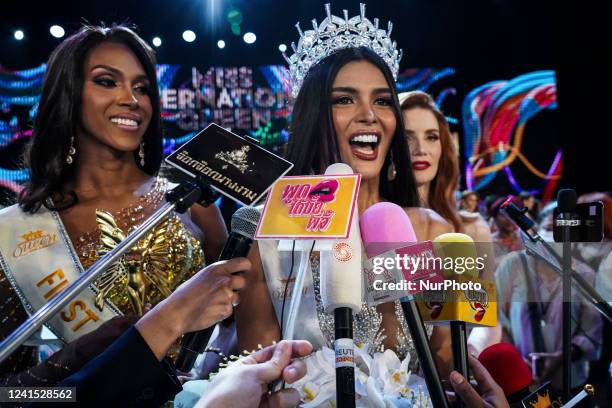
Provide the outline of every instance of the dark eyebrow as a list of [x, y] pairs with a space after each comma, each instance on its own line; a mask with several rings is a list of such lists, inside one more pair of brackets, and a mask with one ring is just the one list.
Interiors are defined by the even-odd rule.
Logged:
[[[123, 76], [123, 73], [119, 70], [113, 67], [103, 64], [99, 64], [91, 68], [92, 71], [97, 68], [101, 68], [109, 71], [117, 75], [122, 76]], [[148, 77], [144, 74], [139, 74], [141, 75], [137, 75], [134, 79], [134, 82], [141, 81], [149, 81]]]
[[358, 92], [355, 88], [349, 87], [336, 87], [332, 89], [332, 92], [344, 92], [352, 94], [357, 94]]
[[[332, 89], [332, 92], [344, 92], [352, 94], [356, 94], [358, 93], [357, 89], [350, 87], [336, 87]], [[372, 91], [373, 94], [391, 93], [391, 89], [389, 88], [377, 88]]]
[[373, 93], [376, 94], [391, 93], [391, 89], [386, 87], [384, 88], [377, 88], [373, 90]]

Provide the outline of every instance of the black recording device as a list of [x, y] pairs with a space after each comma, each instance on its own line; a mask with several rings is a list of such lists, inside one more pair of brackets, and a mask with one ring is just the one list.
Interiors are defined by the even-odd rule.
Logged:
[[562, 230], [563, 226], [570, 226], [570, 242], [599, 242], [603, 240], [604, 225], [603, 212], [603, 203], [600, 201], [593, 202], [576, 204], [571, 217], [567, 219], [560, 219], [559, 215], [561, 214], [559, 208], [555, 208], [553, 215], [554, 223], [553, 236], [555, 242], [562, 242]]

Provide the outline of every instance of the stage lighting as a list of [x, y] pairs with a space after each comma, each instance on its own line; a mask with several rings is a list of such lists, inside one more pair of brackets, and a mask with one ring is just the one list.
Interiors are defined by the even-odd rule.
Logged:
[[154, 37], [152, 40], [152, 44], [156, 47], [160, 47], [162, 43], [162, 41], [160, 37]]
[[22, 40], [24, 37], [24, 32], [21, 30], [16, 30], [14, 33], [14, 38], [17, 40]]
[[285, 52], [287, 50], [287, 46], [284, 44], [280, 44], [278, 48], [280, 52]]
[[224, 49], [226, 44], [224, 40], [219, 40], [217, 43], [218, 48], [220, 49]]
[[196, 40], [196, 35], [193, 31], [189, 30], [187, 30], [183, 32], [182, 36], [185, 41], [190, 43]]
[[53, 37], [57, 38], [61, 38], [65, 35], [65, 31], [61, 26], [57, 25], [52, 25], [50, 28], [50, 33]]
[[248, 32], [244, 34], [243, 39], [247, 44], [253, 44], [256, 40], [256, 36], [255, 34], [251, 32]]

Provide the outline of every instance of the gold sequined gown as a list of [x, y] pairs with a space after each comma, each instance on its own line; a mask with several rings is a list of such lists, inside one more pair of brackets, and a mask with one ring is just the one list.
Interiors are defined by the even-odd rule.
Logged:
[[[132, 265], [141, 275], [144, 286], [144, 304], [149, 304], [153, 306], [162, 300], [177, 287], [201, 269], [205, 263], [204, 254], [199, 241], [193, 232], [189, 230], [178, 215], [174, 214], [166, 219], [145, 238], [137, 244], [139, 257]], [[111, 214], [117, 228], [126, 235], [141, 223], [163, 203], [165, 192], [172, 187], [165, 178], [157, 178], [149, 192], [139, 197], [133, 205]], [[4, 339], [27, 318], [27, 314], [21, 304], [17, 295], [0, 268], [0, 339]], [[102, 242], [100, 228], [81, 235], [72, 243], [85, 271], [102, 255], [109, 250]], [[128, 275], [125, 271], [115, 270], [113, 284], [106, 288], [105, 298], [109, 300], [124, 314], [134, 314], [134, 308], [129, 295], [128, 284]], [[35, 347], [22, 347], [0, 365], [0, 379], [21, 371], [35, 364]], [[100, 281], [96, 285], [100, 289]]]

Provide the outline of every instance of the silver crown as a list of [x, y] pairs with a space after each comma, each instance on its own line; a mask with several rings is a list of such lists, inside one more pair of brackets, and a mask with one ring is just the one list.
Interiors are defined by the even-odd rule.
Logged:
[[327, 16], [319, 25], [314, 18], [312, 22], [313, 30], [302, 31], [299, 22], [295, 25], [300, 35], [297, 48], [295, 42], [291, 44], [294, 54], [289, 57], [282, 53], [289, 66], [291, 79], [291, 96], [296, 97], [310, 68], [328, 56], [341, 49], [353, 47], [366, 47], [371, 49], [387, 63], [395, 80], [397, 77], [402, 51], [397, 49], [395, 41], [391, 41], [390, 36], [393, 25], [389, 21], [387, 31], [379, 29], [379, 21], [376, 17], [372, 22], [365, 17], [365, 4], [360, 3], [360, 15], [349, 19], [347, 10], [343, 10], [344, 18], [332, 15], [330, 4], [324, 4]]

